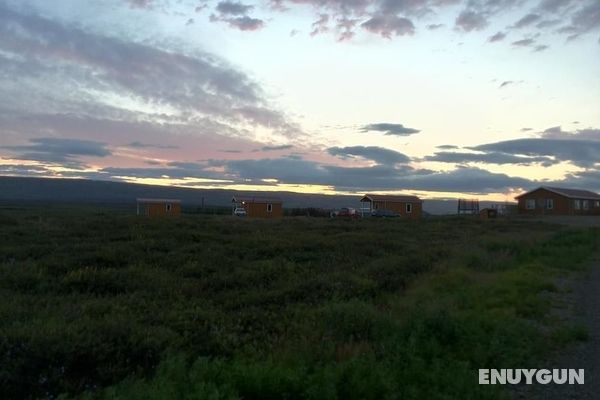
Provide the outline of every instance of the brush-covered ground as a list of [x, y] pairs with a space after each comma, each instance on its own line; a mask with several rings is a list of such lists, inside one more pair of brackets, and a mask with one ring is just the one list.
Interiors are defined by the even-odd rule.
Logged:
[[586, 329], [553, 320], [547, 293], [561, 290], [552, 282], [584, 267], [589, 256], [600, 248], [599, 228], [565, 228], [538, 222], [445, 217], [414, 221], [395, 219], [342, 220], [297, 217], [274, 221], [239, 219], [228, 216], [185, 215], [171, 219], [148, 219], [110, 210], [72, 209], [28, 209], [0, 208], [0, 397], [7, 399], [47, 398], [136, 399], [506, 399], [506, 387], [478, 385], [478, 368], [526, 368], [567, 342], [586, 339]]

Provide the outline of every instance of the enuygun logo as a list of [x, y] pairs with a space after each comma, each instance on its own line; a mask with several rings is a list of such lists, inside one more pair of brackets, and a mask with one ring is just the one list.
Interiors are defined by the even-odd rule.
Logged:
[[584, 369], [492, 369], [479, 369], [479, 384], [519, 384], [523, 383], [529, 385], [536, 383], [541, 384], [568, 384], [573, 385], [575, 384], [584, 385]]

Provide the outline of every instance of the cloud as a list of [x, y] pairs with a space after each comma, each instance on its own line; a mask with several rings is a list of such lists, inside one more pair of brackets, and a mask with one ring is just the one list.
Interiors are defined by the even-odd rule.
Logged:
[[562, 183], [566, 186], [570, 186], [574, 187], [585, 188], [598, 192], [600, 192], [600, 165], [598, 165], [599, 168], [584, 171], [576, 172], [567, 175]]
[[325, 184], [329, 181], [327, 171], [316, 163], [295, 158], [285, 157], [274, 159], [240, 160], [221, 161], [228, 174], [243, 180], [249, 179], [256, 181], [266, 179], [276, 179], [281, 182], [295, 184]]
[[210, 181], [216, 184], [221, 183], [229, 183], [234, 182], [227, 178], [225, 174], [212, 170], [210, 162], [197, 163], [195, 162], [182, 162], [175, 161], [167, 163], [160, 167], [107, 167], [100, 170], [97, 174], [104, 179], [143, 178], [164, 179], [190, 179], [188, 180], [200, 179], [203, 181]]
[[534, 44], [535, 42], [535, 40], [531, 38], [525, 38], [527, 39], [523, 39], [516, 41], [512, 42], [511, 44], [516, 47], [528, 47]]
[[491, 36], [488, 38], [488, 42], [495, 42], [502, 41], [506, 36], [506, 34], [500, 31], [495, 34]]
[[539, 9], [545, 12], [551, 13], [555, 13], [566, 7], [570, 6], [573, 2], [578, 0], [542, 0], [538, 6]]
[[237, 137], [238, 131], [210, 119], [204, 119], [196, 120], [191, 123], [182, 123], [177, 120], [158, 124], [152, 121], [140, 121], [136, 119], [137, 114], [127, 115], [120, 115], [121, 119], [104, 118], [73, 114], [35, 114], [7, 113], [0, 111], [0, 124], [6, 132], [23, 137], [40, 137], [49, 133], [57, 136], [68, 137], [82, 137], [98, 141], [107, 141], [116, 145], [120, 145], [124, 138], [143, 144], [150, 140], [154, 143], [163, 144], [167, 141], [171, 143], [182, 137], [196, 137], [205, 142], [209, 140], [217, 140], [221, 142], [228, 140], [244, 141], [251, 142], [249, 140]]
[[37, 165], [15, 164], [0, 164], [0, 175], [13, 176], [49, 176], [53, 175], [53, 172], [47, 168], [43, 166]]
[[574, 13], [572, 14], [570, 24], [563, 29], [563, 32], [578, 36], [579, 35], [591, 32], [596, 32], [600, 30], [600, 2], [594, 0], [581, 2], [584, 6]]
[[501, 89], [510, 85], [518, 85], [524, 83], [524, 81], [522, 80], [517, 81], [507, 80], [509, 81], [504, 81], [500, 84], [498, 88]]
[[[549, 166], [563, 162], [568, 162], [579, 167], [593, 170], [595, 165], [600, 164], [600, 129], [587, 128], [571, 132], [563, 131], [559, 125], [547, 129], [539, 133], [539, 137], [518, 139], [480, 145], [465, 148], [474, 152], [457, 151], [453, 152], [443, 151], [424, 157], [422, 161], [428, 161], [461, 164], [468, 163], [477, 163], [505, 165], [509, 164], [520, 165], [535, 165]], [[457, 146], [437, 146], [444, 150], [456, 150]], [[523, 132], [533, 130], [530, 128], [522, 128]]]
[[[201, 4], [197, 6], [196, 6], [194, 10], [196, 13], [200, 13], [201, 12], [205, 9], [208, 8], [208, 4]], [[205, 1], [207, 0], [202, 0]]]
[[153, 1], [154, 0], [124, 0], [129, 4], [131, 8], [136, 8], [147, 9], [151, 8]]
[[351, 146], [349, 147], [332, 147], [327, 150], [329, 154], [340, 157], [344, 159], [359, 157], [369, 160], [375, 161], [377, 163], [383, 165], [405, 164], [410, 162], [410, 158], [402, 153], [392, 150], [375, 146]]
[[[502, 22], [503, 15], [517, 8], [526, 10], [525, 15], [508, 28], [517, 29], [528, 29], [549, 30], [559, 23], [563, 25], [561, 32], [574, 37], [600, 29], [600, 24], [597, 12], [599, 3], [595, 0], [544, 0], [532, 7], [522, 0], [384, 0], [270, 0], [272, 10], [287, 12], [297, 6], [309, 6], [317, 18], [312, 27], [313, 35], [329, 32], [337, 36], [338, 41], [348, 40], [356, 36], [356, 27], [360, 26], [367, 31], [388, 39], [398, 36], [411, 35], [417, 31], [416, 23], [425, 22], [433, 15], [446, 15], [455, 11], [451, 8], [461, 3], [465, 5], [455, 16], [455, 28], [465, 33], [481, 31], [495, 22]], [[505, 34], [500, 32], [487, 39], [491, 42], [501, 41]], [[444, 25], [431, 23], [423, 26], [430, 30], [437, 29]], [[344, 21], [334, 26], [328, 24], [333, 21]]]
[[338, 190], [364, 191], [381, 190], [419, 190], [463, 193], [468, 192], [480, 193], [491, 192], [501, 192], [511, 188], [529, 187], [533, 184], [527, 179], [511, 177], [507, 175], [492, 173], [478, 168], [460, 167], [452, 171], [444, 172], [436, 172], [428, 170], [417, 170], [405, 165], [394, 167], [387, 165], [377, 165], [369, 167], [346, 167], [327, 165], [301, 159], [283, 157], [274, 159], [246, 160], [223, 161], [228, 176], [232, 179], [240, 179], [252, 182], [259, 182], [265, 179], [274, 179], [281, 183], [322, 185], [331, 186]]
[[372, 33], [378, 34], [386, 38], [390, 38], [393, 36], [414, 35], [415, 27], [411, 20], [393, 15], [377, 15], [379, 16], [374, 16], [360, 25], [362, 27]]
[[538, 21], [542, 18], [539, 14], [535, 14], [531, 13], [526, 15], [517, 21], [513, 26], [515, 28], [520, 29], [529, 26]]
[[481, 13], [469, 10], [463, 10], [456, 19], [455, 24], [458, 29], [467, 32], [475, 31], [484, 29], [489, 23], [486, 17]]
[[[541, 184], [539, 182], [492, 172], [477, 168], [460, 166], [451, 171], [439, 172], [423, 169], [415, 169], [406, 165], [377, 165], [369, 167], [346, 167], [322, 164], [317, 162], [305, 160], [300, 157], [275, 158], [244, 160], [211, 160], [203, 163], [185, 162], [170, 162], [161, 167], [151, 167], [131, 168], [109, 167], [96, 172], [80, 171], [67, 171], [58, 173], [42, 166], [0, 165], [0, 172], [10, 175], [53, 176], [69, 176], [96, 179], [122, 180], [130, 178], [185, 179], [188, 186], [205, 185], [216, 187], [232, 184], [245, 184], [262, 185], [265, 179], [274, 179], [279, 183], [305, 185], [324, 185], [335, 189], [362, 192], [380, 190], [418, 190], [438, 192], [475, 193], [504, 192], [509, 189], [528, 188]], [[590, 185], [594, 183], [598, 188], [600, 183], [598, 170], [569, 175], [567, 179], [553, 184]]]
[[543, 29], [551, 27], [553, 27], [560, 24], [562, 21], [559, 19], [553, 19], [551, 20], [544, 20], [536, 24], [536, 27], [539, 29]]
[[327, 10], [336, 15], [364, 15], [367, 13], [367, 9], [373, 6], [375, 2], [374, 0], [272, 0], [271, 2], [274, 6], [274, 8], [284, 11], [289, 10], [289, 7], [296, 5], [310, 5], [316, 10]]
[[460, 167], [452, 171], [444, 172], [435, 172], [427, 170], [415, 170], [409, 167], [396, 168], [379, 165], [371, 167], [355, 168], [350, 168], [335, 166], [325, 166], [303, 160], [270, 159], [272, 160], [258, 160], [230, 163], [229, 171], [239, 174], [247, 179], [256, 179], [261, 176], [269, 176], [282, 182], [300, 184], [313, 184], [330, 185], [339, 190], [367, 191], [374, 190], [417, 190], [451, 192], [474, 192], [478, 193], [491, 192], [501, 192], [510, 188], [531, 186], [531, 182], [527, 179], [511, 177], [505, 174], [497, 174], [476, 168]]
[[435, 172], [430, 174], [413, 176], [408, 178], [400, 179], [400, 183], [405, 187], [409, 187], [413, 190], [438, 191], [444, 192], [473, 193], [505, 192], [510, 189], [532, 187], [532, 181], [522, 178], [514, 177], [501, 173], [493, 173], [483, 169], [466, 167], [458, 167], [457, 169], [447, 172]]
[[[451, 171], [439, 172], [423, 169], [415, 169], [406, 165], [376, 165], [368, 167], [347, 167], [322, 164], [317, 162], [305, 160], [300, 157], [282, 157], [278, 158], [231, 160], [211, 160], [205, 163], [171, 162], [162, 167], [122, 168], [113, 167], [105, 168], [98, 172], [66, 172], [62, 175], [101, 179], [122, 180], [127, 178], [184, 179], [188, 181], [187, 186], [208, 185], [215, 187], [232, 184], [265, 185], [265, 179], [274, 179], [278, 183], [296, 185], [323, 185], [342, 191], [363, 192], [381, 190], [418, 190], [438, 192], [475, 193], [504, 192], [509, 189], [522, 188], [529, 188], [540, 183], [521, 178], [491, 172], [477, 168], [460, 166]], [[19, 165], [17, 174], [52, 175], [52, 171], [45, 170], [41, 167], [23, 168]], [[572, 181], [579, 180], [598, 181], [598, 177], [592, 173], [569, 177]], [[15, 170], [10, 167], [4, 167], [5, 170]], [[222, 170], [217, 173], [215, 166]], [[1, 164], [0, 172], [4, 170]], [[194, 179], [201, 179], [199, 183]]]
[[561, 126], [556, 126], [554, 127], [548, 128], [541, 132], [542, 137], [548, 139], [558, 139], [577, 140], [581, 140], [600, 141], [600, 129], [596, 129], [590, 128], [577, 130], [572, 132], [567, 131], [563, 131]]
[[286, 116], [269, 104], [261, 87], [246, 75], [215, 55], [200, 51], [188, 52], [178, 49], [169, 49], [96, 34], [35, 15], [16, 12], [0, 4], [0, 85], [3, 95], [0, 99], [0, 112], [17, 115], [30, 113], [32, 109], [41, 114], [68, 114], [118, 120], [122, 119], [152, 121], [158, 124], [173, 122], [192, 126], [212, 121], [215, 127], [221, 127], [214, 133], [247, 134], [242, 127], [248, 123], [275, 129], [282, 133], [289, 128], [288, 134], [297, 136], [298, 130], [286, 121]]
[[3, 148], [17, 154], [12, 157], [16, 159], [38, 161], [44, 163], [62, 164], [72, 167], [79, 167], [84, 165], [79, 160], [80, 156], [97, 157], [106, 157], [112, 154], [105, 143], [87, 140], [56, 138], [47, 137], [43, 138], [36, 138], [28, 140], [31, 144], [15, 146], [4, 146]]
[[293, 148], [293, 145], [279, 145], [277, 146], [262, 146], [264, 147], [260, 148], [260, 151], [275, 151], [288, 150]]
[[[215, 108], [215, 104], [223, 103], [223, 98], [254, 102], [260, 101], [261, 94], [257, 86], [242, 74], [207, 54], [192, 56], [167, 51], [149, 46], [91, 34], [75, 28], [67, 27], [41, 17], [18, 14], [9, 10], [0, 8], [0, 31], [4, 38], [0, 46], [2, 50], [34, 60], [41, 59], [56, 65], [65, 64], [74, 68], [89, 68], [97, 74], [99, 81], [90, 79], [81, 83], [90, 88], [98, 89], [100, 85], [108, 86], [110, 90], [125, 90], [150, 101], [165, 102], [184, 109], [203, 111]], [[76, 74], [69, 79], [81, 80], [80, 74]]]
[[328, 14], [320, 14], [318, 20], [317, 19], [312, 25], [312, 29], [310, 35], [313, 36], [323, 33], [330, 31], [328, 25], [329, 21], [329, 17], [330, 18]]
[[347, 41], [352, 39], [355, 35], [354, 30], [356, 26], [361, 20], [355, 18], [341, 17], [336, 20], [336, 29], [339, 33], [338, 37], [338, 41]]
[[367, 132], [371, 131], [382, 132], [386, 135], [397, 136], [407, 136], [418, 133], [421, 131], [416, 129], [405, 127], [401, 124], [387, 123], [375, 123], [373, 124], [366, 125], [361, 128], [361, 132]]
[[261, 29], [265, 26], [265, 22], [261, 19], [251, 17], [247, 14], [255, 8], [251, 5], [246, 5], [239, 2], [226, 1], [222, 1], [217, 4], [215, 9], [218, 13], [218, 15], [212, 14], [209, 19], [212, 22], [226, 22], [231, 27], [243, 31], [255, 31]]
[[504, 165], [508, 164], [523, 165], [527, 165], [540, 164], [544, 166], [548, 166], [558, 163], [553, 158], [546, 156], [538, 156], [534, 157], [528, 156], [520, 156], [498, 152], [477, 153], [455, 152], [436, 152], [435, 154], [424, 158], [425, 161], [430, 161], [448, 163], [467, 163], [472, 162], [479, 163]]
[[135, 142], [132, 142], [127, 145], [128, 147], [139, 148], [147, 148], [166, 149], [178, 149], [179, 147], [180, 146], [170, 145], [150, 144], [144, 143], [137, 141], [133, 141]]
[[254, 18], [247, 16], [241, 16], [243, 17], [229, 18], [225, 18], [215, 19], [218, 20], [227, 22], [230, 27], [236, 28], [242, 31], [255, 31], [264, 28], [264, 21], [260, 19]]
[[517, 139], [493, 143], [470, 147], [471, 150], [486, 152], [501, 153], [511, 155], [519, 155], [531, 157], [552, 157], [558, 161], [565, 161], [584, 168], [590, 168], [600, 160], [600, 130], [592, 129], [583, 130], [570, 133], [558, 131], [554, 127], [544, 133], [542, 137], [538, 138]]
[[301, 128], [296, 124], [289, 122], [285, 115], [278, 111], [273, 110], [263, 106], [259, 106], [248, 105], [230, 109], [232, 115], [238, 115], [244, 119], [247, 122], [255, 126], [261, 126], [270, 128], [286, 136], [298, 136], [302, 134]]
[[222, 1], [217, 4], [216, 9], [219, 13], [223, 14], [232, 15], [245, 15], [255, 7], [251, 5], [245, 5], [239, 2]]

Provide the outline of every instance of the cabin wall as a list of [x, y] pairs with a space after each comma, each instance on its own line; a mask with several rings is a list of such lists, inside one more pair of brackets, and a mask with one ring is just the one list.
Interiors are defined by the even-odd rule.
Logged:
[[[139, 215], [146, 215], [151, 217], [164, 216], [175, 216], [181, 214], [181, 203], [139, 203]], [[171, 204], [171, 211], [167, 213], [166, 206], [167, 204]]]
[[[583, 209], [583, 201], [586, 199], [581, 199], [581, 206], [579, 210], [575, 209], [575, 200], [544, 189], [539, 189], [518, 199], [518, 208], [519, 214], [532, 215], [600, 215], [600, 206], [596, 205], [596, 200], [588, 200], [588, 209]], [[552, 209], [546, 209], [546, 199], [553, 199], [554, 204]], [[527, 200], [535, 200], [535, 209], [527, 209]]]
[[395, 212], [399, 214], [403, 217], [417, 219], [421, 217], [422, 213], [422, 203], [418, 202], [414, 203], [411, 202], [412, 206], [412, 212], [407, 214], [406, 210], [406, 206], [407, 202], [401, 202], [379, 201], [374, 201], [372, 205], [372, 210], [382, 209], [383, 210], [387, 210]]
[[[283, 206], [281, 203], [250, 203], [246, 202], [243, 206], [246, 211], [248, 217], [263, 218], [271, 219], [272, 218], [283, 218]], [[268, 213], [267, 204], [272, 204], [272, 211]]]

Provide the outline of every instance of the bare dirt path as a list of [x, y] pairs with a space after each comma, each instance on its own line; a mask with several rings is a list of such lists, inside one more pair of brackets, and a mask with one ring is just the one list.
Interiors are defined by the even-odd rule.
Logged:
[[559, 385], [555, 384], [543, 385], [538, 384], [526, 387], [520, 387], [515, 393], [514, 399], [550, 400], [577, 399], [589, 400], [600, 399], [600, 252], [591, 260], [591, 267], [579, 278], [574, 281], [570, 281], [567, 285], [572, 291], [560, 299], [566, 307], [559, 312], [568, 320], [585, 326], [590, 337], [585, 341], [575, 343], [562, 350], [559, 354], [551, 356], [549, 360], [542, 365], [530, 367], [543, 368], [562, 368], [585, 369], [585, 385]]

